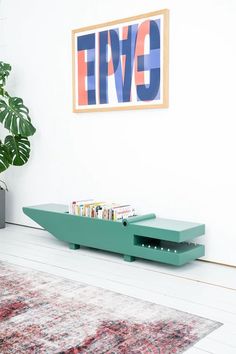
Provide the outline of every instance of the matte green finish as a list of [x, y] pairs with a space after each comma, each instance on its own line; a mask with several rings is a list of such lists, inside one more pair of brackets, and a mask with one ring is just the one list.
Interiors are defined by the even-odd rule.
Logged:
[[125, 227], [121, 221], [112, 221], [79, 216], [68, 214], [68, 209], [66, 205], [50, 204], [22, 208], [23, 212], [48, 231], [58, 239], [68, 242], [74, 250], [79, 245], [100, 249], [123, 254], [126, 261], [133, 261], [133, 257], [137, 257], [177, 265], [182, 265], [204, 255], [204, 246], [186, 243], [185, 241], [204, 234], [205, 228], [203, 224], [192, 223], [188, 222], [157, 218], [148, 219], [129, 223]]
[[80, 245], [72, 243], [69, 243], [69, 248], [74, 250], [79, 249], [80, 249]]
[[131, 262], [135, 261], [135, 257], [127, 255], [124, 255], [123, 257], [125, 261], [130, 262]]
[[153, 213], [149, 214], [148, 214], [137, 216], [133, 216], [125, 219], [124, 218], [122, 222], [124, 226], [128, 226], [129, 224], [134, 223], [141, 221], [152, 219], [156, 219], [156, 215]]

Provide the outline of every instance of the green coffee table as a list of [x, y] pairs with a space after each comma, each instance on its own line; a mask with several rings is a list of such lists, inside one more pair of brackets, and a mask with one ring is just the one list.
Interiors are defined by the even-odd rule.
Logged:
[[192, 239], [205, 234], [205, 224], [158, 218], [153, 214], [144, 215], [139, 217], [130, 218], [126, 221], [113, 221], [86, 217], [68, 214], [68, 206], [57, 204], [47, 204], [22, 208], [24, 213], [58, 239], [67, 242], [72, 249], [77, 249], [84, 246], [118, 253], [123, 255], [125, 261], [134, 261], [136, 257], [165, 263], [180, 266], [186, 263], [194, 260], [204, 255], [204, 245], [194, 243]]

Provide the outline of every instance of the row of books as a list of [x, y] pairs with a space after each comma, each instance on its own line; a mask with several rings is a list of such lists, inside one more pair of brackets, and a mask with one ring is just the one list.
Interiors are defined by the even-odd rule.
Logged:
[[115, 221], [127, 218], [135, 215], [135, 209], [130, 205], [126, 205], [114, 203], [98, 202], [92, 199], [88, 200], [74, 201], [69, 204], [69, 213], [75, 215], [88, 217], [102, 219], [111, 220]]

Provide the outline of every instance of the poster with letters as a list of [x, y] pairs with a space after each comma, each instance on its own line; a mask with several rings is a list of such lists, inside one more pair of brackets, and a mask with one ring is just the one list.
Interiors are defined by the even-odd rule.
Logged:
[[169, 26], [169, 12], [167, 9], [93, 26], [72, 30], [73, 87], [73, 112], [79, 112], [100, 111], [153, 108], [168, 108], [168, 48]]

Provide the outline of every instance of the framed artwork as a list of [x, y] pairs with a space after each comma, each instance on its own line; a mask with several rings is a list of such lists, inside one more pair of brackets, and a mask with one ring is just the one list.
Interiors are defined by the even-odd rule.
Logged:
[[72, 35], [73, 79], [73, 112], [79, 112], [156, 108], [168, 108], [168, 48], [169, 26], [169, 11], [165, 9], [159, 11], [96, 25], [73, 30]]

